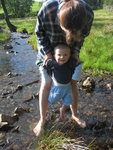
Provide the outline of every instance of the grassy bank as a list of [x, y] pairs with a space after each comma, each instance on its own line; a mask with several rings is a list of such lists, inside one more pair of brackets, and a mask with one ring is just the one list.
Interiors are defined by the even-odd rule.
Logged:
[[113, 36], [113, 17], [112, 12], [109, 12], [105, 10], [97, 10], [93, 13], [95, 13], [95, 17], [92, 28], [90, 35], [85, 39], [85, 42], [82, 48], [80, 55], [80, 57], [83, 62], [83, 68], [86, 69], [90, 68], [91, 69], [96, 70], [94, 71], [101, 70], [105, 70], [111, 72], [113, 72]]
[[4, 41], [7, 41], [10, 37], [10, 33], [4, 32], [1, 30], [0, 33], [0, 43], [4, 43]]
[[[81, 50], [80, 57], [83, 63], [83, 69], [91, 69], [95, 72], [97, 72], [101, 70], [104, 70], [109, 72], [113, 72], [113, 42], [112, 44], [113, 38], [113, 17], [112, 12], [111, 12], [104, 10], [96, 10], [95, 12], [94, 10], [95, 16], [92, 28], [90, 34], [85, 40], [84, 44]], [[17, 31], [19, 32], [23, 32], [25, 28], [29, 34], [33, 34], [32, 35], [29, 40], [34, 49], [38, 49], [35, 47], [37, 47], [36, 36], [34, 32], [36, 23], [36, 17], [37, 11], [41, 5], [36, 2], [35, 2], [32, 7], [31, 17], [12, 19], [11, 18], [11, 22], [16, 26], [17, 26]], [[7, 26], [4, 20], [0, 20], [0, 26], [7, 28]], [[7, 38], [9, 36], [3, 36]], [[0, 42], [1, 42], [1, 38], [0, 37]], [[6, 39], [4, 38], [4, 40], [8, 40]], [[3, 38], [2, 41], [3, 43]], [[1, 37], [2, 37], [1, 35], [0, 36]]]

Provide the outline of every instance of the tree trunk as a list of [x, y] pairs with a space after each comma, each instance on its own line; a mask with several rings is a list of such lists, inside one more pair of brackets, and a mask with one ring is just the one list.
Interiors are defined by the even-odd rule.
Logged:
[[1, 0], [1, 4], [3, 9], [6, 22], [10, 30], [10, 31], [15, 32], [16, 32], [16, 27], [12, 24], [11, 23], [9, 19], [8, 13], [5, 5], [5, 1], [3, 0]]

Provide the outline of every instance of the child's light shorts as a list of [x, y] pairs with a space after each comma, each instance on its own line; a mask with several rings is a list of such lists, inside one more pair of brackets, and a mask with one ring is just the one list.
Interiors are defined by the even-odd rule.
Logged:
[[68, 85], [60, 86], [56, 86], [52, 85], [48, 99], [48, 103], [51, 104], [52, 104], [60, 100], [62, 100], [62, 102], [64, 105], [68, 105], [72, 104], [72, 87], [70, 83]]

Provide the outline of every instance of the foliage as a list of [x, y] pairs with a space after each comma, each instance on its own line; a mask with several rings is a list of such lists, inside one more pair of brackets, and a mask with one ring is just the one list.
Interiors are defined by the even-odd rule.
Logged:
[[94, 9], [101, 8], [103, 3], [102, 0], [84, 0]]
[[8, 13], [6, 6], [5, 0], [1, 0], [1, 4], [3, 9], [4, 14], [4, 18], [10, 31], [12, 32], [16, 32], [16, 28], [17, 30], [16, 26], [13, 25], [10, 21]]
[[42, 5], [42, 2], [33, 2], [31, 10], [30, 16], [37, 16], [37, 13]]
[[105, 5], [113, 5], [113, 0], [85, 0], [87, 3], [91, 5], [93, 9], [102, 8], [104, 4]]
[[0, 5], [0, 10], [2, 6], [1, 7], [1, 2]]
[[113, 5], [113, 0], [103, 0], [103, 3], [107, 5]]
[[31, 8], [33, 1], [31, 0], [6, 0], [6, 4], [7, 8], [9, 14], [17, 18], [20, 17], [24, 17], [30, 13]]

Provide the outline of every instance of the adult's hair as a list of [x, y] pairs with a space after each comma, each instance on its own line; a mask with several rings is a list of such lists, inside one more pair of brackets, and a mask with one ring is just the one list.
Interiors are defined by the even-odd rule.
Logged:
[[62, 6], [61, 6], [59, 14], [60, 14], [59, 17], [60, 15], [59, 19], [60, 23], [61, 26], [68, 30], [68, 32], [66, 34], [66, 38], [67, 42], [71, 39], [71, 35], [77, 34], [77, 31], [82, 31], [82, 30], [85, 25], [87, 21], [86, 16], [86, 10], [83, 3], [77, 0], [63, 0]]

